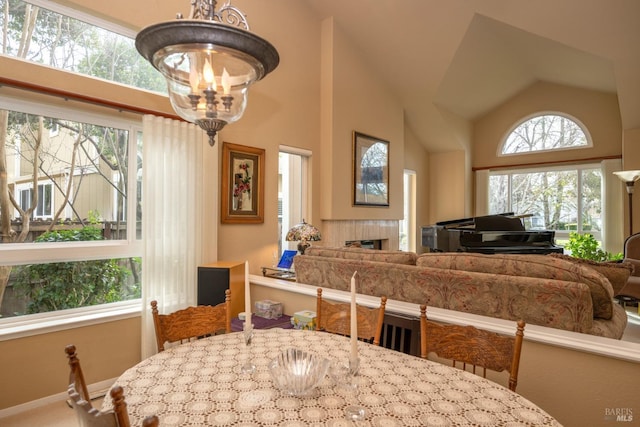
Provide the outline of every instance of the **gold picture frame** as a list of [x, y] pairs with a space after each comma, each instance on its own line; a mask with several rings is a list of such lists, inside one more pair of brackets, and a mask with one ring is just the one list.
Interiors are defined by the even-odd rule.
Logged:
[[255, 224], [264, 222], [264, 188], [265, 150], [258, 148], [224, 142], [222, 148], [221, 210], [221, 222], [229, 224]]
[[353, 136], [353, 206], [372, 206], [389, 207], [389, 142], [378, 138], [354, 131]]

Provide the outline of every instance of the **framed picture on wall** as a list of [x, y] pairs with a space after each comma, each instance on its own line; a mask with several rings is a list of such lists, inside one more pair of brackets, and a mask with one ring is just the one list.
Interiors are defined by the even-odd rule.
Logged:
[[265, 150], [263, 149], [228, 143], [224, 141], [222, 149], [221, 209], [221, 222], [233, 224], [264, 223], [264, 180]]
[[353, 131], [353, 206], [389, 206], [389, 142], [384, 140], [355, 131]]

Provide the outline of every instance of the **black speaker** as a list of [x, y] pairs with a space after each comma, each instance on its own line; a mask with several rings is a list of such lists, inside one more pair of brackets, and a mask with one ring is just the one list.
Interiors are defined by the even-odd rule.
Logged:
[[198, 266], [197, 283], [197, 305], [216, 305], [225, 302], [225, 290], [230, 289], [231, 305], [231, 313], [232, 317], [237, 316], [240, 312], [244, 311], [245, 289], [245, 266], [244, 262], [227, 261], [220, 261]]
[[229, 289], [230, 275], [230, 269], [224, 268], [198, 267], [197, 290], [197, 305], [216, 305], [225, 301], [225, 291]]

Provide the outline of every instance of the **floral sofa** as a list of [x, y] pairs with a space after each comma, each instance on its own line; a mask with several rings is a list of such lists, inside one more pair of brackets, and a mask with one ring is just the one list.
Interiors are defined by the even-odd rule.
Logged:
[[626, 312], [613, 300], [614, 288], [606, 275], [611, 273], [612, 280], [626, 280], [632, 270], [625, 266], [611, 265], [600, 271], [589, 265], [561, 257], [547, 255], [452, 253], [430, 253], [418, 255], [410, 252], [372, 250], [357, 248], [332, 248], [313, 246], [295, 258], [296, 279], [299, 283], [348, 291], [353, 272], [358, 271], [358, 293], [376, 296], [386, 296], [391, 299], [511, 320], [524, 319], [527, 323], [617, 339], [621, 338], [627, 323]]

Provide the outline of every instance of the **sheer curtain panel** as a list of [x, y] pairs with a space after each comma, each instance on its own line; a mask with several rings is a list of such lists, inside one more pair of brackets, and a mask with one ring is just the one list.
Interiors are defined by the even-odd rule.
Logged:
[[143, 242], [142, 279], [142, 359], [146, 358], [157, 352], [152, 318], [150, 310], [150, 301], [157, 299], [160, 313], [169, 312], [196, 304], [197, 276], [197, 266], [202, 262], [202, 231], [203, 211], [202, 166], [203, 150], [206, 144], [206, 134], [193, 124], [147, 115], [143, 120]]

